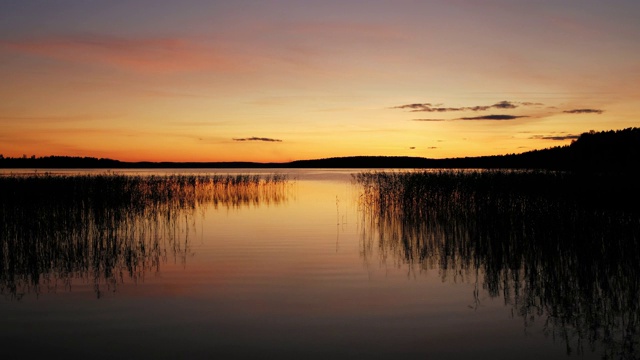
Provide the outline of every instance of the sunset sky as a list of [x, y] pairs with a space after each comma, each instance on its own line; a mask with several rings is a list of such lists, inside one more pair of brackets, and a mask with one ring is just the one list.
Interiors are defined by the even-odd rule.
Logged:
[[504, 154], [567, 144], [580, 133], [640, 126], [640, 0], [565, 0], [301, 1], [286, 0], [224, 1], [186, 0], [94, 1], [90, 0], [0, 1], [0, 153], [5, 156], [58, 155], [104, 157], [130, 161], [277, 161], [358, 155], [417, 156], [433, 158]]

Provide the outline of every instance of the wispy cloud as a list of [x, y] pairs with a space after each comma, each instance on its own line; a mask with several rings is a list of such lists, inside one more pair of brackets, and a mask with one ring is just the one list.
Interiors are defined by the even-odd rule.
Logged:
[[521, 115], [521, 116], [502, 114], [492, 114], [488, 115], [469, 117], [465, 117], [449, 119], [432, 119], [428, 118], [424, 119], [413, 119], [410, 121], [423, 122], [434, 122], [455, 121], [459, 121], [482, 120], [514, 120], [520, 118], [525, 118], [530, 116]]
[[566, 135], [535, 135], [530, 137], [530, 139], [534, 139], [551, 140], [557, 141], [574, 140], [579, 138], [579, 135], [568, 134]]
[[284, 140], [271, 138], [259, 137], [250, 137], [248, 138], [233, 138], [233, 141], [237, 141], [241, 142], [248, 141], [253, 141], [272, 142], [281, 142]]
[[598, 109], [582, 108], [584, 109], [576, 109], [562, 111], [565, 113], [574, 114], [601, 114], [605, 111]]
[[105, 65], [123, 70], [145, 73], [170, 73], [200, 71], [204, 70], [215, 71], [235, 71], [242, 67], [238, 57], [187, 39], [165, 37], [147, 38], [122, 38], [106, 36], [85, 35], [72, 37], [52, 37], [28, 40], [8, 41], [0, 41], [0, 47], [12, 51], [76, 63]]
[[466, 106], [462, 107], [444, 107], [443, 104], [421, 103], [415, 103], [396, 106], [391, 109], [403, 109], [408, 110], [411, 112], [445, 112], [468, 111], [486, 111], [492, 109], [514, 109], [523, 106], [539, 106], [544, 104], [532, 102], [514, 102], [505, 100], [489, 105]]
[[491, 106], [490, 107], [490, 108], [507, 109], [513, 109], [518, 107], [518, 106], [511, 102], [507, 101], [501, 101]]
[[463, 117], [455, 120], [516, 120], [514, 119], [529, 117], [527, 116], [519, 116], [500, 114], [491, 114], [493, 115], [488, 115], [472, 117]]
[[430, 103], [415, 103], [411, 104], [408, 104], [396, 106], [392, 107], [392, 109], [408, 109], [412, 111], [423, 111], [423, 109], [430, 109], [433, 105]]

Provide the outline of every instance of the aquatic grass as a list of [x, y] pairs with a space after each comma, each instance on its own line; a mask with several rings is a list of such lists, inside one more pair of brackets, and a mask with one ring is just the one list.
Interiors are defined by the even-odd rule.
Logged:
[[[599, 195], [595, 191], [607, 194], [628, 193], [633, 200], [633, 187], [624, 188], [624, 184], [631, 184], [628, 179], [602, 178], [581, 178], [569, 173], [538, 171], [416, 171], [412, 172], [367, 172], [354, 175], [354, 182], [361, 188], [360, 207], [366, 235], [363, 239], [363, 256], [370, 257], [377, 251], [381, 259], [392, 259], [396, 265], [426, 271], [438, 269], [444, 280], [476, 282], [474, 298], [479, 304], [480, 288], [492, 297], [502, 297], [524, 321], [526, 325], [537, 319], [544, 322], [549, 335], [566, 342], [568, 351], [581, 351], [595, 343], [604, 344], [604, 356], [633, 358], [639, 356], [640, 304], [640, 215], [632, 201]], [[618, 185], [617, 189], [600, 188], [601, 184]]]
[[112, 174], [84, 175], [44, 175], [0, 176], [0, 292], [18, 298], [27, 293], [39, 293], [42, 286], [57, 288], [58, 283], [69, 288], [75, 278], [94, 284], [96, 293], [99, 297], [104, 288], [111, 290], [126, 279], [135, 282], [144, 279], [147, 273], [158, 271], [162, 263], [171, 260], [185, 262], [189, 254], [189, 237], [194, 235], [196, 211], [208, 207], [232, 209], [240, 207], [276, 204], [287, 201], [287, 178], [282, 175], [206, 175], [132, 176]]

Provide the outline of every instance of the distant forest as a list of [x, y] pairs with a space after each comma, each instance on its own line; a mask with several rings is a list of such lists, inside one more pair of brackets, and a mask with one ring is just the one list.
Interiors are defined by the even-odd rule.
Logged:
[[5, 157], [0, 154], [0, 168], [31, 168], [42, 169], [65, 168], [69, 169], [84, 168], [110, 169], [125, 168], [423, 168], [534, 169], [565, 170], [580, 172], [631, 173], [636, 170], [640, 161], [640, 128], [628, 128], [622, 130], [584, 133], [569, 145], [515, 154], [473, 157], [437, 159], [414, 157], [364, 156], [343, 157], [308, 160], [300, 160], [283, 163], [229, 162], [127, 162], [103, 158], [56, 156], [37, 157], [25, 155], [19, 158]]

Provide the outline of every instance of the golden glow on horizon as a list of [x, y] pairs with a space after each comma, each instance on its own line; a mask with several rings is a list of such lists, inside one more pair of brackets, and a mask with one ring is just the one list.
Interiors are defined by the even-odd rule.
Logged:
[[[365, 14], [351, 3], [264, 5], [185, 4], [181, 10], [154, 3], [154, 14], [140, 23], [126, 16], [127, 9], [104, 8], [89, 24], [72, 12], [36, 26], [56, 5], [49, 5], [37, 14], [17, 4], [6, 10], [25, 23], [10, 20], [0, 27], [0, 84], [0, 153], [5, 156], [56, 155], [105, 157], [128, 161], [238, 161], [281, 162], [299, 159], [362, 155], [415, 156], [438, 158], [513, 153], [571, 143], [571, 137], [590, 130], [606, 130], [640, 126], [639, 47], [637, 40], [640, 28], [632, 14], [640, 5], [621, 1], [616, 8], [595, 2], [590, 10], [553, 3], [543, 4], [498, 2], [481, 6], [472, 1], [415, 3], [369, 4]], [[411, 109], [398, 106], [429, 103], [431, 108]], [[490, 107], [505, 100], [514, 107]], [[192, 12], [211, 15], [205, 21]], [[78, 1], [76, 11], [89, 11]]]

